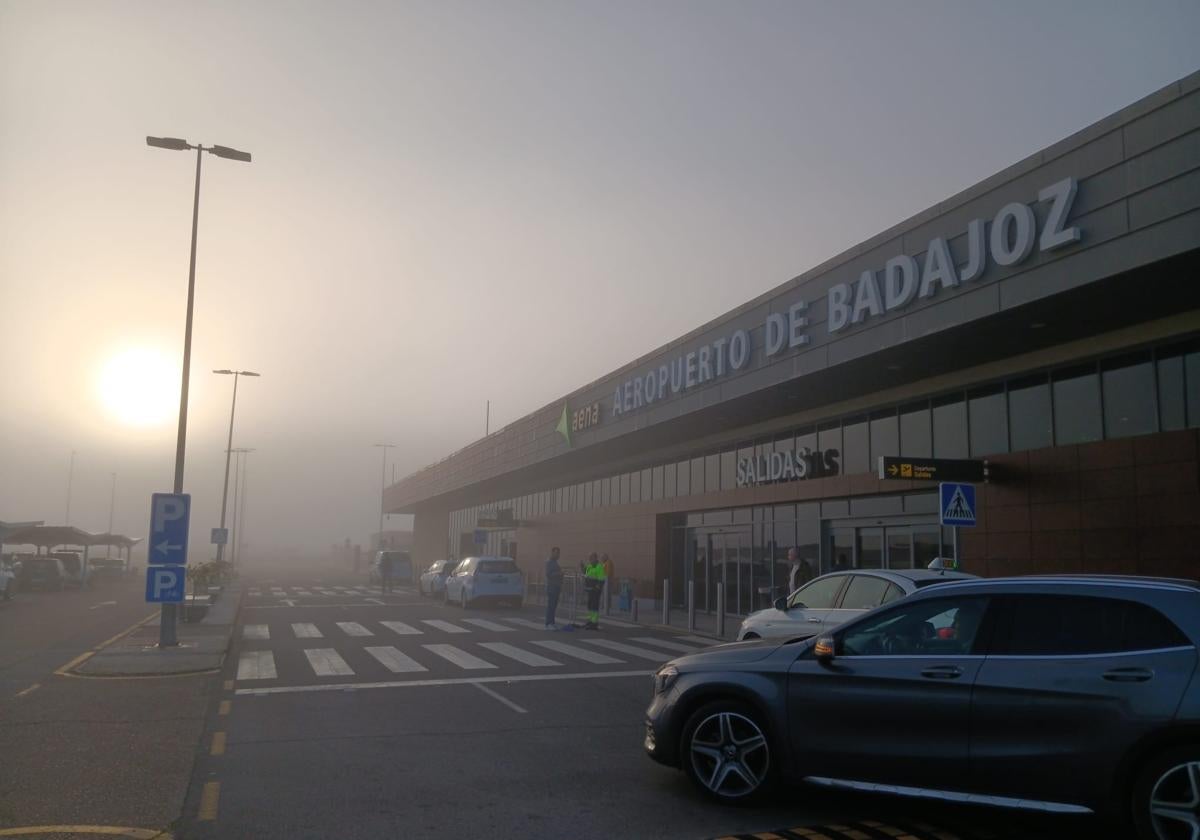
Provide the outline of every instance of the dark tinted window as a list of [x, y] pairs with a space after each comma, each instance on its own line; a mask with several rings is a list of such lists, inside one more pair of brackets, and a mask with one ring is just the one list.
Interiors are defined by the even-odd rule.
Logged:
[[894, 584], [889, 584], [883, 599], [883, 603], [889, 603], [893, 601], [898, 600], [904, 596], [904, 591]]
[[943, 458], [964, 458], [968, 457], [967, 432], [967, 417], [966, 404], [960, 395], [935, 401], [933, 409], [933, 445], [934, 457]]
[[866, 575], [856, 575], [852, 578], [840, 605], [841, 609], [851, 609], [866, 610], [871, 609], [881, 604], [887, 591], [891, 584], [884, 579]]
[[875, 413], [870, 422], [871, 451], [868, 466], [869, 472], [877, 462], [878, 456], [899, 456], [900, 439], [898, 418], [894, 410]]
[[969, 401], [970, 450], [972, 456], [980, 456], [1004, 452], [1008, 451], [1007, 413], [1005, 409], [1005, 395], [1002, 388], [995, 387], [971, 393]]
[[994, 653], [1021, 656], [1062, 656], [1113, 653], [1173, 647], [1190, 644], [1182, 632], [1160, 613], [1142, 603], [1106, 598], [1075, 596], [1032, 595], [1012, 598], [1010, 624], [1006, 643], [1002, 642]]
[[1108, 439], [1153, 433], [1157, 431], [1155, 374], [1150, 354], [1146, 353], [1105, 364], [1102, 374], [1105, 434]]
[[1008, 394], [1009, 422], [1012, 451], [1020, 451], [1052, 446], [1052, 423], [1049, 384], [1045, 375], [1010, 384]]
[[1182, 429], [1186, 426], [1184, 375], [1184, 357], [1180, 355], [1163, 355], [1158, 359], [1158, 380], [1160, 424], [1163, 431]]
[[929, 409], [925, 404], [920, 405], [902, 408], [900, 418], [900, 453], [907, 456], [918, 457], [932, 457], [931, 421]]
[[966, 597], [929, 599], [884, 610], [879, 615], [866, 618], [840, 634], [838, 640], [839, 654], [845, 656], [914, 655], [946, 656], [970, 654], [984, 618], [986, 601], [983, 597]]
[[842, 455], [842, 473], [847, 474], [858, 474], [870, 471], [870, 456], [869, 427], [865, 418], [856, 418], [845, 423], [843, 427], [843, 439], [844, 447]]
[[1054, 374], [1053, 397], [1055, 409], [1055, 441], [1059, 445], [1097, 441], [1102, 438], [1099, 378], [1094, 368], [1089, 366]]

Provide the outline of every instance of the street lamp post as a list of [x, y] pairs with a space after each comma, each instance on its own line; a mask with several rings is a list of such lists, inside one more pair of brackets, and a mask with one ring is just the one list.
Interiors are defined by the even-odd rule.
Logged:
[[115, 494], [117, 474], [114, 471], [111, 475], [110, 508], [108, 523], [108, 536], [109, 542], [106, 546], [106, 560], [110, 558], [113, 521], [115, 502]]
[[236, 533], [236, 539], [234, 543], [234, 552], [239, 561], [241, 560], [244, 541], [244, 533], [246, 526], [246, 488], [248, 468], [248, 455], [254, 449], [246, 449], [246, 462], [242, 466], [242, 473], [240, 497], [240, 511], [236, 515], [239, 524]]
[[[146, 141], [149, 146], [177, 151], [196, 150], [196, 167], [186, 315], [176, 455], [173, 492], [180, 495], [183, 491], [183, 485], [192, 333], [199, 202], [202, 152], [206, 151], [219, 157], [246, 162], [251, 162], [251, 154], [227, 147], [215, 145], [208, 147], [198, 144], [193, 146], [184, 139], [146, 136]], [[176, 631], [177, 609], [175, 604], [164, 603], [161, 608], [159, 645], [164, 647], [177, 645]]]
[[251, 448], [236, 448], [231, 451], [237, 456], [235, 464], [233, 511], [232, 526], [230, 538], [231, 549], [230, 553], [231, 563], [236, 562], [237, 554], [237, 547], [236, 542], [239, 525], [239, 483], [244, 494], [244, 480], [245, 468], [242, 462], [242, 455], [255, 451]]
[[[220, 523], [220, 529], [225, 530], [229, 480], [230, 456], [232, 452], [232, 443], [238, 379], [240, 376], [259, 377], [259, 373], [246, 370], [237, 371], [228, 369], [213, 370], [213, 373], [223, 375], [233, 375], [234, 383], [226, 456]], [[222, 561], [224, 554], [224, 543], [217, 543], [217, 562]]]
[[74, 467], [76, 458], [76, 450], [71, 450], [68, 477], [66, 507], [64, 524], [70, 526], [70, 519], [72, 496]]
[[396, 448], [396, 445], [390, 444], [374, 444], [374, 447], [382, 448], [383, 459], [381, 467], [381, 490], [379, 514], [378, 540], [379, 544], [378, 548], [382, 548], [382, 538], [384, 514], [384, 492], [386, 488], [386, 475], [387, 453], [389, 448]]

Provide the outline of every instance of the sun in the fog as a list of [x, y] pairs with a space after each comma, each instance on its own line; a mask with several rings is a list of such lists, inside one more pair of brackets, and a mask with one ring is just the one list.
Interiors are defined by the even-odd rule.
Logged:
[[150, 426], [162, 424], [174, 416], [179, 396], [179, 372], [160, 351], [147, 348], [133, 348], [112, 356], [101, 369], [97, 383], [98, 393], [104, 406], [110, 414], [123, 423], [134, 426]]

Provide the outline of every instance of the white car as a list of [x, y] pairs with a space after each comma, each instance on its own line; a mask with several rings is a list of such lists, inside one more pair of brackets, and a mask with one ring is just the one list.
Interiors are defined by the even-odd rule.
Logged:
[[523, 603], [525, 587], [523, 575], [511, 557], [482, 556], [465, 558], [445, 581], [445, 601], [467, 608], [480, 601], [507, 601], [519, 607]]
[[412, 570], [413, 566], [409, 552], [396, 550], [382, 550], [377, 552], [375, 557], [371, 562], [368, 572], [369, 583], [376, 586], [382, 582], [382, 577], [380, 569], [380, 564], [385, 555], [390, 557], [391, 561], [390, 579], [393, 584], [398, 583], [411, 584], [413, 580]]
[[433, 595], [444, 592], [446, 579], [452, 574], [457, 564], [455, 560], [441, 560], [433, 563], [419, 578], [419, 594], [424, 595]]
[[816, 578], [798, 589], [786, 598], [779, 598], [771, 608], [752, 613], [742, 623], [737, 635], [738, 641], [778, 637], [804, 639], [826, 632], [860, 614], [881, 605], [904, 597], [928, 585], [974, 577], [968, 574], [953, 571], [897, 570], [853, 570], [834, 572]]

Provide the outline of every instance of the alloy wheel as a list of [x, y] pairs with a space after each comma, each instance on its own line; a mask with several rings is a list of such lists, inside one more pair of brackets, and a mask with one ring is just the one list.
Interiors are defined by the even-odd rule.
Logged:
[[736, 712], [722, 711], [708, 716], [693, 730], [690, 747], [690, 759], [697, 779], [712, 793], [722, 797], [737, 798], [748, 796], [760, 787], [766, 778], [771, 764], [766, 736], [752, 719]]
[[1155, 833], [1160, 840], [1200, 840], [1200, 761], [1190, 761], [1173, 766], [1161, 774], [1151, 790], [1149, 805], [1151, 820]]

